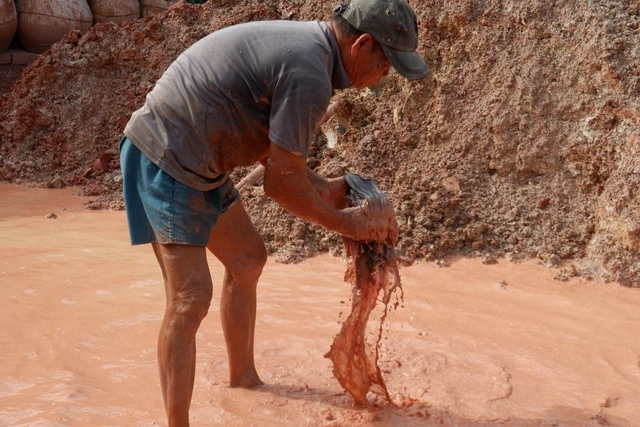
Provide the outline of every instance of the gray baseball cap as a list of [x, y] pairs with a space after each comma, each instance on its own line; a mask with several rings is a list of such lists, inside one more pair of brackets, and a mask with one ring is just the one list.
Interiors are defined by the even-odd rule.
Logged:
[[368, 33], [380, 44], [393, 67], [404, 77], [411, 80], [416, 80], [426, 77], [430, 72], [429, 68], [416, 50], [418, 43], [418, 34], [417, 19], [414, 11], [405, 0], [352, 0], [336, 9], [351, 25], [364, 33]]

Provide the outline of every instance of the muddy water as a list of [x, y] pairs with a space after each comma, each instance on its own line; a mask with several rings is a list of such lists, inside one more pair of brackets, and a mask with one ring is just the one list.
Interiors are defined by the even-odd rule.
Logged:
[[[299, 265], [281, 265], [270, 260], [259, 287], [258, 317], [256, 336], [256, 366], [267, 385], [257, 390], [228, 389], [226, 353], [215, 302], [198, 335], [198, 365], [192, 412], [193, 425], [275, 426], [432, 425], [599, 425], [636, 426], [640, 418], [640, 290], [576, 279], [568, 282], [553, 281], [555, 272], [533, 262], [515, 265], [504, 262], [486, 266], [475, 260], [450, 260], [450, 267], [443, 268], [427, 263], [401, 269], [405, 305], [389, 315], [379, 361], [389, 391], [397, 407], [380, 405], [365, 409], [355, 407], [332, 375], [331, 361], [323, 357], [348, 312], [350, 289], [343, 281], [345, 262], [322, 255]], [[129, 247], [124, 212], [83, 211], [82, 201], [69, 190], [46, 190], [0, 185], [0, 426], [139, 426], [166, 425], [156, 369], [155, 342], [164, 304], [161, 280], [150, 247]], [[211, 258], [213, 280], [219, 290], [222, 267]]]

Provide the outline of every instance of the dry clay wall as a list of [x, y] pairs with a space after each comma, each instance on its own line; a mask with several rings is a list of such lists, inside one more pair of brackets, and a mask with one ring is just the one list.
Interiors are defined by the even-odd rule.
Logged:
[[[339, 92], [339, 112], [316, 133], [309, 165], [324, 175], [336, 175], [353, 172], [374, 178], [394, 203], [400, 226], [399, 253], [406, 259], [438, 260], [455, 255], [518, 259], [536, 257], [551, 266], [562, 266], [558, 278], [578, 274], [640, 287], [638, 252], [640, 240], [640, 165], [640, 6], [633, 0], [497, 1], [413, 0], [420, 24], [420, 49], [433, 70], [425, 81], [409, 83], [395, 74], [374, 90]], [[84, 34], [72, 33], [33, 63], [0, 102], [0, 181], [56, 187], [71, 185], [96, 198], [88, 208], [122, 208], [117, 142], [131, 112], [138, 108], [163, 71], [182, 50], [212, 30], [240, 22], [269, 19], [324, 19], [335, 7], [334, 1], [211, 1], [199, 6], [180, 2], [165, 14], [118, 24], [97, 24]], [[285, 261], [297, 261], [320, 251], [341, 252], [339, 237], [292, 217], [265, 196], [259, 184], [242, 189], [244, 200], [270, 251]], [[251, 168], [234, 171], [233, 178], [239, 181]], [[329, 149], [326, 134], [336, 145]], [[562, 260], [576, 261], [570, 268]]]

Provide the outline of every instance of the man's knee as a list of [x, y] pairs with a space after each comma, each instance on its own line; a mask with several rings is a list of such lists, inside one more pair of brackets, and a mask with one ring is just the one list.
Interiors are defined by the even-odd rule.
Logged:
[[244, 269], [247, 270], [247, 274], [254, 276], [256, 280], [260, 276], [265, 265], [267, 261], [267, 252], [264, 245], [261, 241], [260, 244], [255, 246], [253, 250], [245, 254], [244, 255], [242, 263], [245, 265]]
[[176, 293], [172, 300], [167, 308], [176, 321], [183, 323], [186, 327], [193, 327], [197, 328], [201, 322], [207, 315], [212, 299], [212, 286], [210, 282], [203, 282], [201, 283], [195, 283], [185, 287], [184, 289]]
[[267, 252], [265, 247], [262, 243], [257, 245], [250, 251], [245, 251], [237, 256], [225, 266], [228, 272], [235, 278], [240, 281], [257, 282], [267, 261]]

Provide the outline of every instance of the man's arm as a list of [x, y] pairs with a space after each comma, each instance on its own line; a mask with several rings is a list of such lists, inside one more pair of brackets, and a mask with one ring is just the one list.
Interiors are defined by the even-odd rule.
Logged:
[[366, 210], [359, 208], [352, 208], [342, 209], [333, 202], [341, 195], [344, 204], [344, 194], [347, 185], [341, 177], [335, 180], [326, 180], [307, 170], [306, 161], [271, 142], [268, 157], [262, 162], [265, 167], [264, 184], [265, 193], [289, 212], [302, 219], [321, 225], [327, 229], [357, 240], [367, 241], [378, 240], [383, 240], [389, 235], [389, 223], [388, 218], [378, 217], [368, 218]]

